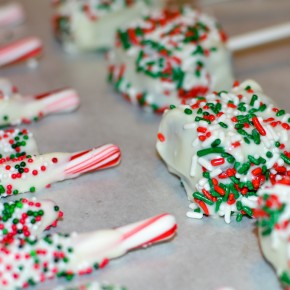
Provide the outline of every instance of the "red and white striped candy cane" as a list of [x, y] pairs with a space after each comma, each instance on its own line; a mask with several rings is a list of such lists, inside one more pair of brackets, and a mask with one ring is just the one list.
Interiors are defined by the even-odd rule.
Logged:
[[103, 169], [108, 168], [115, 166], [119, 164], [121, 158], [121, 154], [120, 150], [117, 145], [109, 144], [100, 147], [84, 151], [79, 152], [71, 156], [70, 160], [67, 165], [64, 171], [66, 176], [70, 176], [79, 175], [84, 173]]
[[0, 48], [0, 67], [1, 67], [21, 62], [23, 62], [36, 58], [40, 56], [43, 50], [43, 45], [40, 39], [35, 37], [30, 37], [12, 43], [4, 46]]
[[23, 22], [25, 18], [25, 14], [22, 7], [19, 3], [13, 2], [8, 4], [0, 6], [0, 27], [3, 27], [17, 25]]
[[139, 222], [115, 229], [122, 234], [122, 246], [128, 251], [138, 248], [143, 247], [149, 246], [153, 244], [165, 241], [171, 238], [175, 235], [177, 229], [177, 225], [174, 216], [167, 214], [161, 214], [143, 221]]
[[120, 161], [121, 155], [120, 149], [115, 145], [110, 144], [73, 154], [67, 153], [49, 153], [41, 155], [29, 156], [21, 156], [17, 158], [5, 160], [5, 158], [0, 166], [0, 176], [4, 176], [1, 180], [2, 190], [0, 194], [0, 198], [11, 195], [16, 192], [18, 194], [28, 192], [34, 192], [49, 186], [50, 184], [65, 180], [75, 178], [82, 174], [103, 169], [112, 167], [118, 165]]
[[41, 112], [44, 116], [45, 115], [64, 112], [69, 112], [74, 110], [79, 106], [80, 102], [79, 96], [75, 90], [69, 88], [67, 89], [61, 89], [52, 91], [38, 95], [33, 97], [34, 100], [40, 104], [39, 113]]

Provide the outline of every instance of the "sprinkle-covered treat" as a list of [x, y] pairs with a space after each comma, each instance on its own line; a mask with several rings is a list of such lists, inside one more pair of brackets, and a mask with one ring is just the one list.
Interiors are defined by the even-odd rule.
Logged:
[[259, 198], [258, 203], [258, 209], [255, 213], [259, 219], [258, 225], [259, 229], [259, 240], [263, 254], [268, 261], [273, 265], [282, 284], [285, 288], [290, 289], [290, 228], [290, 189], [289, 185], [281, 184], [277, 184], [272, 187], [267, 187], [258, 191]]
[[121, 25], [133, 19], [136, 19], [150, 7], [161, 7], [164, 0], [86, 0], [82, 1], [56, 0], [54, 3], [55, 13], [53, 19], [53, 28], [56, 36], [61, 42], [65, 50], [72, 53], [83, 51], [94, 51], [98, 49], [111, 48], [113, 45], [115, 38], [115, 32]]
[[226, 47], [226, 36], [218, 23], [213, 19], [206, 15], [193, 10], [188, 7], [184, 7], [179, 10], [168, 10], [152, 12], [141, 19], [119, 29], [117, 33], [117, 39], [115, 47], [109, 55], [109, 80], [122, 95], [131, 102], [147, 108], [156, 112], [161, 112], [172, 104], [176, 105], [185, 102], [189, 99], [203, 95], [209, 91], [224, 89], [228, 89], [234, 84], [231, 69], [230, 54]]
[[6, 27], [17, 25], [23, 22], [25, 17], [25, 14], [22, 7], [19, 3], [15, 2], [13, 2], [3, 5], [0, 6], [0, 26], [1, 28]]
[[132, 249], [144, 248], [153, 244], [168, 240], [174, 236], [177, 228], [176, 222], [174, 217], [168, 214], [164, 214], [133, 224], [112, 230], [105, 230], [88, 233], [66, 235], [56, 234], [48, 235], [39, 239], [28, 239], [22, 240], [16, 239], [6, 247], [2, 245], [0, 251], [0, 286], [2, 290], [7, 289], [24, 288], [57, 277], [64, 277], [69, 281], [76, 275], [90, 274], [93, 270], [104, 267], [111, 259], [119, 257], [125, 254]]
[[201, 218], [205, 215], [216, 215], [223, 216], [228, 224], [234, 212], [237, 221], [241, 221], [244, 215], [251, 217], [255, 216], [255, 209], [257, 205], [257, 191], [267, 180], [274, 184], [278, 181], [288, 184], [287, 176], [290, 172], [290, 145], [289, 140], [290, 114], [272, 104], [271, 100], [264, 95], [260, 87], [254, 81], [247, 81], [240, 85], [236, 83], [234, 88], [229, 92], [222, 91], [192, 100], [190, 105], [171, 106], [171, 109], [164, 113], [158, 135], [157, 150], [168, 167], [169, 171], [179, 176], [191, 203], [191, 211], [187, 213], [188, 217], [195, 218]]
[[37, 146], [35, 141], [31, 133], [25, 129], [8, 129], [6, 130], [0, 130], [0, 164], [15, 158], [29, 154], [33, 155], [38, 154]]
[[23, 96], [18, 92], [17, 88], [6, 79], [0, 79], [0, 126], [18, 125], [22, 123], [28, 124], [33, 121], [37, 121], [46, 115], [69, 112], [74, 111], [78, 107], [80, 102], [79, 97], [76, 91], [72, 89], [67, 89], [57, 90], [33, 96]]
[[0, 198], [27, 192], [34, 192], [49, 186], [52, 183], [69, 179], [75, 178], [82, 174], [103, 169], [112, 167], [118, 165], [120, 161], [120, 149], [115, 145], [109, 144], [103, 146], [84, 151], [78, 152], [73, 154], [69, 153], [52, 153], [40, 155], [25, 155], [17, 157], [8, 161], [4, 160], [0, 165], [0, 174], [1, 178], [0, 185]]
[[47, 200], [37, 201], [35, 198], [31, 200], [25, 199], [21, 199], [16, 201], [4, 203], [0, 203], [0, 243], [8, 244], [14, 241], [15, 238], [20, 239], [24, 239], [28, 238], [37, 237], [41, 235], [43, 231], [50, 228], [51, 226], [55, 227], [58, 221], [63, 215], [58, 206], [54, 202]]
[[40, 39], [33, 37], [28, 37], [0, 47], [0, 68], [3, 67], [16, 64], [23, 62], [27, 62], [33, 64], [34, 64], [35, 60], [39, 58], [42, 53], [43, 49], [43, 45]]

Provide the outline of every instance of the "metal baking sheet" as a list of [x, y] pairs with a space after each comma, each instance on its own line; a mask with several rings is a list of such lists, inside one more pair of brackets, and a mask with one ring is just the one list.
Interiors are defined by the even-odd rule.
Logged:
[[[123, 285], [132, 290], [165, 289], [171, 290], [181, 289], [214, 290], [220, 287], [229, 286], [237, 290], [254, 290], [281, 289], [271, 266], [265, 262], [259, 249], [254, 220], [245, 219], [240, 223], [233, 222], [227, 226], [222, 219], [205, 218], [201, 220], [192, 220], [185, 217], [188, 203], [185, 193], [180, 185], [179, 180], [170, 174], [156, 153], [155, 143], [160, 117], [146, 113], [126, 102], [106, 83], [106, 62], [101, 54], [93, 54], [74, 56], [66, 55], [52, 36], [50, 24], [51, 9], [48, 0], [22, 0], [28, 17], [26, 24], [5, 35], [11, 39], [23, 36], [34, 35], [41, 37], [45, 44], [45, 54], [36, 70], [31, 70], [24, 66], [16, 66], [0, 70], [0, 76], [9, 78], [27, 94], [68, 86], [74, 87], [81, 95], [81, 108], [74, 113], [49, 117], [28, 127], [38, 141], [40, 152], [67, 151], [72, 152], [111, 142], [118, 144], [122, 148], [123, 157], [121, 165], [114, 169], [88, 174], [77, 179], [55, 184], [50, 188], [37, 193], [37, 198], [50, 198], [57, 202], [66, 215], [56, 230], [62, 232], [78, 231], [82, 232], [119, 226], [168, 211], [176, 216], [179, 227], [177, 236], [173, 241], [146, 249], [132, 252], [122, 258], [111, 261], [107, 267], [88, 276], [77, 278], [74, 282], [101, 281], [108, 281], [114, 284]], [[285, 40], [277, 43], [238, 53], [233, 56], [233, 60], [236, 77], [241, 81], [247, 78], [253, 78], [263, 86], [265, 92], [276, 100], [283, 108], [290, 110], [289, 92], [290, 88], [290, 40]], [[286, 0], [271, 1], [236, 0], [208, 6], [204, 5], [203, 9], [220, 20], [230, 36], [289, 20], [290, 2]], [[69, 285], [64, 280], [56, 280], [39, 286], [33, 289], [51, 289], [60, 284]]]

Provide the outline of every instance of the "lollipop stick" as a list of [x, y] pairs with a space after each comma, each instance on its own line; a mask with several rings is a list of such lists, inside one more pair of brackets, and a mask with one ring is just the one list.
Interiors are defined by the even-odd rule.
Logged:
[[280, 40], [287, 38], [290, 38], [290, 22], [288, 22], [283, 24], [252, 32], [244, 34], [239, 36], [233, 37], [229, 40], [228, 44], [228, 48], [233, 52], [265, 44]]

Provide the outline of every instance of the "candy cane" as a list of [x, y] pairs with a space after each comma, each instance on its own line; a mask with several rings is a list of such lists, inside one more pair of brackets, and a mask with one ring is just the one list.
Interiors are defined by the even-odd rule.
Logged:
[[[6, 289], [26, 287], [33, 281], [33, 284], [57, 277], [67, 277], [68, 279], [77, 274], [81, 275], [90, 273], [95, 269], [102, 268], [108, 263], [109, 259], [120, 257], [130, 250], [168, 240], [175, 235], [177, 227], [175, 219], [172, 215], [163, 214], [158, 216], [127, 226], [111, 230], [103, 230], [90, 233], [66, 235], [55, 234], [49, 235], [43, 238], [24, 242], [18, 239], [15, 240], [6, 247], [0, 248], [0, 259], [1, 263], [0, 272], [0, 285], [1, 289]], [[17, 270], [22, 266], [20, 271]]]
[[36, 237], [40, 236], [45, 229], [56, 226], [58, 221], [63, 215], [58, 206], [52, 201], [48, 200], [38, 201], [35, 198], [31, 200], [23, 199], [6, 203], [0, 203], [0, 243], [11, 243], [16, 238], [20, 238], [22, 239], [30, 237]]
[[0, 173], [1, 179], [0, 198], [15, 194], [27, 192], [34, 192], [48, 186], [52, 183], [77, 177], [82, 174], [115, 166], [119, 164], [121, 155], [120, 150], [116, 145], [109, 144], [96, 148], [71, 154], [69, 153], [54, 153], [32, 156], [27, 155], [16, 157], [7, 161], [5, 159], [0, 166]]
[[43, 50], [43, 46], [41, 41], [39, 38], [33, 37], [29, 37], [12, 43], [2, 47], [0, 47], [0, 67], [1, 67], [21, 62], [23, 62], [27, 61], [31, 59], [34, 59], [40, 56]]
[[69, 112], [74, 110], [79, 106], [80, 102], [79, 96], [75, 90], [68, 88], [69, 89], [64, 89], [52, 91], [47, 93], [35, 96], [34, 95], [34, 99], [39, 105], [39, 112], [40, 112], [45, 115], [58, 113], [65, 112]]
[[23, 22], [24, 21], [25, 15], [23, 9], [21, 5], [15, 2], [4, 5], [3, 4], [0, 8], [0, 27], [10, 26], [17, 25]]
[[29, 123], [34, 120], [38, 120], [47, 115], [66, 112], [70, 112], [76, 109], [80, 104], [79, 96], [75, 90], [68, 88], [69, 89], [56, 90], [30, 97], [23, 97], [21, 94], [17, 93], [17, 89], [4, 79], [0, 80], [0, 96], [2, 94], [2, 98], [0, 98], [0, 125], [4, 126], [7, 125], [17, 125], [21, 123]]
[[174, 236], [177, 228], [174, 217], [170, 215], [166, 214], [162, 214], [140, 222], [123, 227], [115, 229], [122, 234], [122, 240], [121, 245], [128, 251], [138, 248], [143, 247], [149, 246], [149, 245], [167, 240]]

